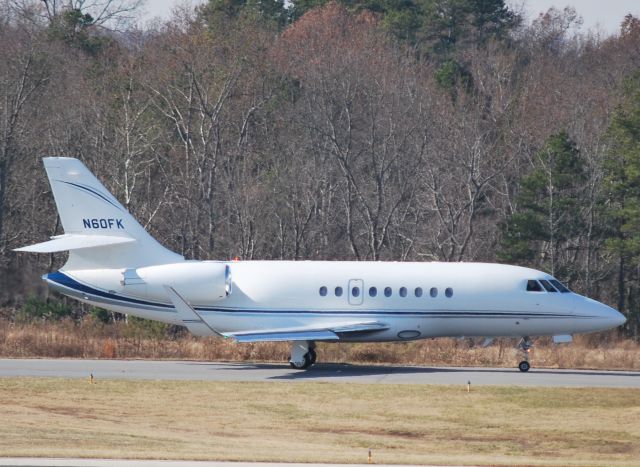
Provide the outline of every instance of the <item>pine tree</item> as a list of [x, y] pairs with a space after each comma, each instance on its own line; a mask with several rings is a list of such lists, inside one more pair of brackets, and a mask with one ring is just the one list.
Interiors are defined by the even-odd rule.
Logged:
[[639, 335], [640, 307], [640, 288], [638, 284], [640, 263], [640, 73], [626, 82], [622, 102], [615, 113], [608, 131], [609, 150], [605, 164], [605, 190], [604, 210], [603, 214], [608, 221], [609, 230], [606, 246], [617, 258], [618, 265], [617, 269], [618, 309], [628, 316], [627, 327], [637, 340]]
[[581, 234], [583, 226], [580, 195], [585, 177], [579, 150], [565, 131], [550, 137], [545, 145], [536, 155], [534, 159], [535, 166], [532, 172], [521, 180], [521, 190], [518, 197], [518, 211], [513, 213], [503, 227], [503, 237], [500, 258], [507, 262], [530, 265], [544, 269], [565, 279], [570, 279], [572, 265], [558, 257], [558, 251], [569, 248]]

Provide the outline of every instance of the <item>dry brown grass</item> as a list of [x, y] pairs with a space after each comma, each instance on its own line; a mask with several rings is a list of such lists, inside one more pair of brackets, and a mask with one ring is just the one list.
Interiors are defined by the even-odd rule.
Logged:
[[463, 387], [404, 385], [370, 385], [339, 383], [264, 383], [101, 381], [93, 385], [81, 380], [0, 378], [0, 456], [84, 457], [312, 462], [365, 463], [369, 447], [378, 463], [577, 465], [636, 465], [640, 455], [640, 389], [540, 389], [477, 387], [468, 394]]
[[[19, 358], [33, 357], [186, 359], [216, 361], [286, 361], [290, 347], [285, 343], [238, 344], [230, 340], [215, 338], [198, 338], [185, 334], [173, 338], [155, 337], [132, 331], [125, 323], [104, 325], [88, 320], [78, 323], [70, 321], [34, 324], [16, 324], [0, 319], [0, 357]], [[319, 344], [319, 360], [324, 362], [385, 363], [416, 365], [479, 366], [513, 367], [518, 358], [515, 348], [516, 340], [502, 339], [485, 349], [476, 341], [443, 338], [404, 343], [348, 344]], [[531, 354], [535, 367], [558, 368], [640, 370], [640, 346], [632, 341], [612, 338], [611, 334], [578, 337], [572, 345], [553, 346], [548, 339], [540, 339]]]

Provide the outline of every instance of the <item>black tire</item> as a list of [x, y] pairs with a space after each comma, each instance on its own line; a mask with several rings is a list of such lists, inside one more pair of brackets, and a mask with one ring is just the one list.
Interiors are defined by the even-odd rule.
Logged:
[[304, 365], [302, 368], [302, 369], [306, 369], [312, 366], [313, 364], [311, 352], [313, 352], [310, 350], [304, 357]]
[[525, 372], [529, 371], [530, 367], [530, 366], [529, 362], [525, 361], [521, 361], [518, 366], [518, 367], [521, 372]]
[[310, 357], [311, 365], [313, 365], [315, 364], [317, 359], [317, 355], [314, 349], [310, 349], [308, 353], [309, 357]]

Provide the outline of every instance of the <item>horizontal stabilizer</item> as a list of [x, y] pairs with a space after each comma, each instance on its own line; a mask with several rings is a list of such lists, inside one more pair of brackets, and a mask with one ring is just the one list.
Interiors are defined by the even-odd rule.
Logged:
[[348, 323], [338, 324], [334, 326], [326, 326], [322, 328], [295, 328], [264, 330], [252, 332], [222, 333], [226, 337], [231, 337], [242, 343], [259, 342], [300, 341], [331, 341], [340, 340], [339, 334], [344, 334], [361, 332], [373, 332], [388, 329], [387, 325], [377, 322], [362, 322], [358, 323]]
[[136, 240], [130, 237], [108, 236], [93, 235], [71, 234], [67, 234], [53, 237], [48, 241], [16, 249], [13, 251], [24, 252], [47, 253], [76, 250], [122, 244], [135, 242]]
[[195, 310], [195, 309], [186, 302], [172, 287], [165, 285], [164, 287], [167, 292], [182, 323], [191, 333], [197, 336], [202, 336], [221, 335], [219, 333], [209, 326]]

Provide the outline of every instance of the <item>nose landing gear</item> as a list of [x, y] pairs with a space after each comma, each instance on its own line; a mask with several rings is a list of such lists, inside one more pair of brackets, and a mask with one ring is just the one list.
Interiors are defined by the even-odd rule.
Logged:
[[523, 355], [523, 359], [518, 365], [518, 369], [522, 372], [526, 372], [530, 370], [529, 355], [533, 344], [531, 340], [528, 336], [524, 336], [519, 343], [518, 346]]
[[530, 365], [528, 361], [524, 360], [518, 364], [518, 367], [521, 372], [526, 372], [530, 369]]
[[309, 341], [301, 341], [299, 342], [293, 342], [291, 349], [290, 366], [295, 369], [306, 369], [315, 364], [317, 357], [315, 349], [315, 342]]

